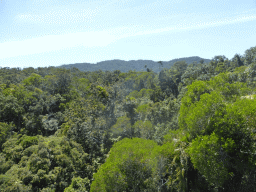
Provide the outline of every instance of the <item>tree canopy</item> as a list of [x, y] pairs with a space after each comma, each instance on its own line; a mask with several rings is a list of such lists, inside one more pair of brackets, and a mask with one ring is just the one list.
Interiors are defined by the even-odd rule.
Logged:
[[[256, 163], [256, 132], [255, 128], [256, 116], [256, 73], [255, 46], [245, 51], [244, 55], [237, 54], [230, 60], [223, 55], [216, 55], [209, 63], [200, 59], [193, 62], [188, 62], [180, 60], [167, 64], [163, 62], [156, 63], [153, 67], [148, 63], [144, 63], [141, 71], [130, 70], [125, 72], [119, 70], [111, 71], [102, 70], [94, 71], [81, 71], [76, 68], [57, 68], [53, 67], [41, 68], [0, 68], [0, 191], [63, 191], [67, 192], [82, 191], [170, 191], [174, 192], [207, 191], [231, 192], [236, 191], [255, 191]], [[144, 69], [145, 64], [148, 69]]]

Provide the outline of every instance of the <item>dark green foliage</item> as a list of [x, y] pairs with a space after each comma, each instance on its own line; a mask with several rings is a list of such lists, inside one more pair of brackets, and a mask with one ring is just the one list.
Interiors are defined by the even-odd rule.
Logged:
[[22, 135], [24, 136], [20, 138], [20, 143], [23, 148], [26, 148], [31, 146], [34, 145], [38, 144], [38, 137], [34, 136], [30, 136]]
[[[6, 122], [10, 123], [13, 122], [16, 126], [20, 128], [22, 123], [22, 114], [24, 113], [24, 109], [20, 106], [18, 101], [16, 97], [12, 95], [12, 88], [6, 88], [9, 89], [4, 91], [6, 92], [2, 93], [0, 91], [0, 118], [2, 122]], [[8, 92], [10, 93], [7, 93]]]
[[82, 146], [73, 141], [70, 141], [64, 138], [56, 137], [42, 138], [44, 137], [35, 137], [23, 136], [21, 137], [17, 136], [5, 143], [3, 153], [7, 161], [12, 161], [16, 163], [4, 174], [13, 180], [4, 179], [2, 183], [2, 187], [6, 187], [14, 180], [24, 186], [30, 187], [33, 191], [49, 187], [58, 191], [63, 191], [67, 187], [68, 187], [73, 177], [86, 178], [84, 177], [92, 178], [92, 174], [95, 169], [86, 164], [89, 163], [88, 154], [84, 152]]
[[247, 66], [251, 64], [251, 63], [255, 63], [256, 61], [256, 47], [252, 47], [248, 49], [245, 51], [244, 58], [244, 62], [246, 66], [247, 64]]
[[85, 192], [89, 191], [90, 187], [90, 180], [87, 178], [82, 179], [81, 177], [74, 177], [72, 180], [72, 182], [70, 186], [63, 191], [66, 192]]
[[4, 123], [0, 122], [0, 151], [2, 151], [2, 146], [11, 135], [11, 132], [14, 128], [15, 127], [11, 124]]

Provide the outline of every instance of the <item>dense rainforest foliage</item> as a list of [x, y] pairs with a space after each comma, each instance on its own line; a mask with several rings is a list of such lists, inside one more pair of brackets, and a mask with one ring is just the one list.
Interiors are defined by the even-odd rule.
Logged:
[[26, 68], [22, 70], [18, 68], [0, 68], [0, 191], [10, 191], [77, 192], [90, 191], [94, 192], [153, 191], [192, 192], [203, 191], [256, 191], [255, 185], [256, 177], [256, 99], [256, 47], [250, 47], [243, 56], [237, 54], [230, 60], [223, 56], [215, 56], [210, 63], [196, 62], [188, 65], [185, 61], [177, 61], [170, 68], [166, 68], [157, 73], [145, 68], [144, 72], [131, 71], [123, 73], [118, 70], [104, 72], [100, 70], [93, 72], [81, 71], [76, 68], [66, 69], [52, 67], [44, 68]]

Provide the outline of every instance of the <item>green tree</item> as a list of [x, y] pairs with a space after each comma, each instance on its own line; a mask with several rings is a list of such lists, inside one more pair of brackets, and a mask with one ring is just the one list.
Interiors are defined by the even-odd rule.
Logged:
[[90, 188], [90, 180], [87, 178], [82, 179], [81, 177], [76, 177], [72, 179], [72, 182], [70, 186], [66, 188], [65, 188], [64, 192], [88, 192]]
[[128, 137], [130, 138], [132, 133], [132, 127], [130, 122], [130, 118], [129, 118], [126, 116], [122, 116], [118, 118], [117, 117], [117, 122], [112, 126], [110, 130], [112, 134], [112, 137], [117, 138], [119, 136], [121, 136], [121, 138]]
[[252, 47], [246, 50], [244, 56], [245, 60], [244, 62], [246, 66], [247, 64], [247, 66], [256, 61], [256, 47]]
[[198, 90], [198, 87], [193, 86], [201, 82], [196, 82], [189, 86], [187, 94], [182, 100], [181, 110], [179, 120], [179, 125], [183, 130], [188, 132], [190, 136], [189, 138], [192, 143], [188, 151], [191, 157], [194, 166], [206, 179], [209, 183], [220, 190], [225, 189], [225, 190], [229, 189], [231, 191], [241, 187], [242, 179], [243, 177], [253, 165], [255, 160], [253, 160], [254, 146], [254, 134], [252, 129], [249, 129], [246, 123], [248, 116], [256, 110], [255, 100], [240, 100], [240, 95], [247, 91], [245, 84], [238, 83], [222, 85], [225, 84], [224, 77], [228, 77], [223, 74], [218, 76], [209, 82], [208, 86], [215, 90], [205, 93], [206, 87], [200, 91], [196, 100], [192, 90]]
[[[3, 151], [0, 155], [1, 166], [0, 167], [4, 173], [4, 177], [0, 183], [0, 189], [4, 189], [5, 191], [9, 191], [9, 189], [15, 189], [17, 184], [25, 190], [19, 190], [21, 191], [64, 191], [71, 183], [71, 188], [78, 189], [80, 185], [88, 190], [93, 173], [97, 170], [97, 162], [93, 163], [90, 163], [89, 156], [83, 149], [81, 145], [73, 141], [63, 137], [50, 137], [18, 135], [15, 135], [3, 144]], [[9, 165], [8, 170], [4, 170], [7, 162]], [[5, 157], [4, 163], [1, 156]]]
[[0, 153], [2, 150], [2, 146], [11, 135], [13, 133], [11, 133], [14, 128], [15, 127], [11, 124], [7, 124], [7, 123], [0, 122]]
[[114, 144], [106, 161], [100, 168], [98, 172], [94, 176], [94, 180], [91, 186], [91, 191], [141, 191], [146, 190], [148, 185], [152, 182], [151, 177], [151, 169], [149, 161], [152, 150], [158, 145], [153, 141], [136, 138], [130, 139], [126, 138]]

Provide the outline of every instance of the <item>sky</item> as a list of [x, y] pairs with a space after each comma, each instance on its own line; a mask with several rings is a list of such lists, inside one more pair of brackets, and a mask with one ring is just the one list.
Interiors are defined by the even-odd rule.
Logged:
[[176, 58], [195, 56], [210, 59], [217, 55], [224, 55], [230, 59], [237, 53], [243, 55], [246, 49], [256, 46], [256, 0], [138, 0], [21, 0], [0, 0], [0, 67], [21, 67], [19, 68], [58, 66], [65, 64], [84, 63], [96, 63], [102, 61], [115, 59], [126, 60], [138, 60], [169, 61]]

